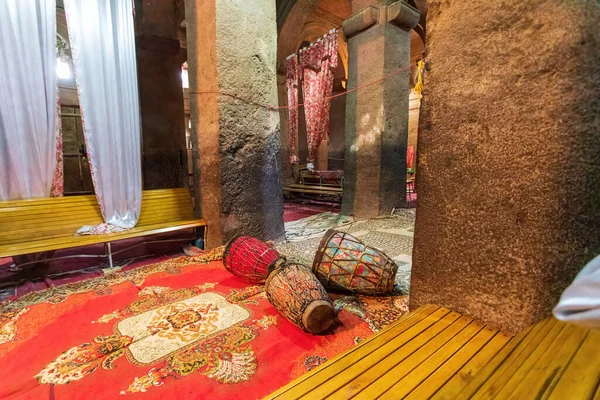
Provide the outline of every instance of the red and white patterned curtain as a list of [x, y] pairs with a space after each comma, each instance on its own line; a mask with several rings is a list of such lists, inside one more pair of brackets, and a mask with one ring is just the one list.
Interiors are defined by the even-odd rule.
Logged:
[[289, 124], [290, 163], [294, 164], [299, 162], [298, 153], [298, 90], [299, 68], [297, 55], [295, 54], [286, 59], [285, 64], [287, 94], [288, 98]]
[[334, 71], [337, 67], [338, 63], [337, 51], [338, 47], [337, 31], [333, 30], [301, 53], [300, 69], [302, 73], [304, 102], [307, 131], [308, 153], [307, 161], [310, 170], [313, 163], [319, 147], [324, 137], [328, 137], [329, 129], [330, 98], [333, 87]]
[[60, 106], [60, 97], [57, 93], [56, 118], [56, 165], [53, 178], [50, 197], [62, 197], [64, 193], [64, 173], [63, 150], [62, 124]]

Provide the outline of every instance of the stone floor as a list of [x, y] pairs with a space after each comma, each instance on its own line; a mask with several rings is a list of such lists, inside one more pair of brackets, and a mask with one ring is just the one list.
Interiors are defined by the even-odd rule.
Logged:
[[395, 293], [408, 294], [410, 286], [410, 277], [412, 262], [412, 252], [414, 231], [415, 209], [399, 209], [392, 215], [366, 220], [355, 220], [350, 217], [343, 217], [334, 213], [323, 213], [286, 224], [286, 242], [278, 243], [275, 247], [289, 259], [307, 265], [311, 265], [321, 239], [327, 230], [331, 228], [350, 233], [367, 244], [384, 252], [398, 264], [398, 273], [396, 277]]

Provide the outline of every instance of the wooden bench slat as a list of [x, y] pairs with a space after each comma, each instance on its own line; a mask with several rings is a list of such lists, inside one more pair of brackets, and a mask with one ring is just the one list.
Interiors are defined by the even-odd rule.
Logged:
[[302, 193], [316, 194], [327, 195], [333, 195], [337, 196], [341, 194], [340, 192], [331, 191], [325, 190], [315, 190], [301, 189], [288, 187], [284, 187], [283, 191]]
[[63, 214], [49, 215], [43, 218], [38, 219], [32, 218], [24, 219], [21, 221], [15, 220], [0, 222], [0, 228], [4, 231], [17, 231], [28, 226], [35, 226], [40, 227], [56, 225], [66, 221], [78, 221], [85, 222], [89, 221], [93, 223], [102, 223], [102, 216], [99, 210], [98, 211], [68, 216]]
[[14, 245], [0, 246], [0, 257], [4, 257], [48, 251], [94, 244], [103, 243], [132, 238], [169, 232], [202, 226], [206, 226], [205, 220], [189, 220], [187, 221], [171, 221], [164, 223], [134, 228], [125, 232], [100, 235], [88, 235], [67, 237], [63, 237], [30, 243], [22, 243]]
[[538, 346], [547, 336], [551, 332], [556, 332], [556, 328], [562, 329], [562, 325], [555, 320], [549, 320], [537, 334], [533, 335], [530, 340], [518, 347], [516, 353], [511, 355], [511, 357], [504, 361], [498, 371], [495, 372], [473, 396], [473, 399], [493, 398], [501, 391], [508, 381], [513, 377], [516, 372], [532, 353], [536, 350]]
[[451, 315], [456, 318], [454, 321], [414, 353], [397, 364], [364, 390], [357, 395], [355, 399], [371, 399], [383, 396], [398, 382], [406, 377], [420, 365], [425, 360], [430, 357], [439, 349], [447, 343], [463, 330], [467, 327], [471, 325], [472, 319], [464, 317], [457, 313], [452, 312]]
[[323, 190], [328, 191], [339, 192], [340, 194], [344, 190], [340, 187], [325, 185], [322, 186], [318, 185], [309, 185], [295, 184], [291, 184], [286, 186], [286, 187], [291, 188], [306, 189], [311, 190]]
[[520, 382], [517, 383], [510, 397], [513, 398], [522, 398], [531, 393], [535, 393], [540, 397], [547, 397], [552, 391], [558, 380], [585, 338], [587, 334], [586, 330], [581, 329], [574, 325], [566, 325], [550, 346], [544, 349], [544, 352], [538, 360], [532, 363], [532, 357], [523, 365], [522, 369], [528, 370]]
[[504, 361], [516, 350], [518, 345], [524, 341], [527, 342], [542, 329], [542, 325], [535, 325], [537, 326], [527, 328], [509, 342], [490, 360], [483, 367], [466, 385], [464, 385], [458, 396], [455, 398], [471, 398], [489, 379], [492, 375], [498, 372], [503, 366]]
[[[63, 225], [58, 224], [40, 227], [41, 226], [33, 224], [24, 226], [24, 229], [16, 231], [7, 231], [0, 234], [0, 245], [6, 245], [17, 242], [26, 241], [42, 240], [46, 238], [51, 238], [57, 236], [73, 236], [77, 230], [85, 226], [101, 223], [103, 219], [99, 216], [94, 220], [87, 223], [82, 223], [81, 221], [69, 222]], [[193, 220], [194, 216], [185, 210], [180, 213], [171, 213], [166, 217], [160, 214], [154, 215], [149, 214], [147, 217], [139, 219], [138, 226], [152, 225], [162, 223], [169, 223], [169, 221]], [[64, 221], [58, 221], [59, 224]]]
[[[70, 203], [88, 202], [92, 202], [93, 204], [97, 204], [96, 195], [84, 195], [82, 196], [72, 196], [49, 198], [45, 198], [21, 200], [15, 200], [3, 202], [0, 202], [0, 209], [8, 207], [27, 207], [46, 204], [60, 204], [66, 201]], [[175, 196], [185, 196], [190, 197], [189, 189], [185, 188], [175, 188], [171, 189], [146, 190], [142, 192], [142, 199], [147, 200], [163, 198], [171, 198]]]
[[329, 397], [336, 391], [365, 371], [391, 354], [397, 349], [427, 329], [447, 313], [447, 310], [440, 309], [405, 330], [400, 334], [380, 345], [375, 349], [371, 349], [370, 353], [362, 354], [361, 358], [357, 360], [352, 358], [347, 359], [346, 362], [338, 363], [343, 368], [334, 376], [329, 377], [326, 381], [314, 386], [310, 391], [303, 395], [300, 399], [324, 399]]
[[[91, 216], [101, 216], [100, 208], [93, 208], [89, 207], [86, 209], [73, 209], [71, 213], [67, 209], [53, 212], [49, 210], [43, 213], [24, 215], [12, 215], [5, 217], [0, 216], [0, 226], [4, 229], [8, 229], [12, 226], [16, 226], [16, 230], [22, 224], [26, 223], [31, 220], [33, 220], [42, 225], [52, 225], [55, 223], [46, 223], [50, 221], [55, 221], [59, 219], [69, 219], [88, 218]], [[193, 214], [193, 210], [191, 209], [191, 205], [183, 204], [180, 202], [168, 202], [152, 204], [148, 203], [141, 210], [140, 218], [158, 212], [166, 214], [170, 211], [174, 213], [188, 212], [189, 214]]]
[[182, 225], [197, 224], [204, 225], [200, 220], [186, 220], [184, 221], [170, 221], [142, 226], [137, 226], [131, 229], [122, 232], [98, 235], [85, 235], [75, 236], [73, 235], [57, 237], [41, 241], [24, 243], [20, 243], [4, 246], [0, 248], [4, 252], [17, 249], [24, 246], [30, 249], [39, 247], [58, 246], [57, 248], [63, 248], [60, 246], [73, 242], [88, 244], [107, 242], [113, 240], [120, 240], [129, 236], [133, 237], [140, 236], [137, 234], [156, 230], [160, 230], [165, 227]]
[[[337, 357], [270, 395], [267, 399], [348, 399], [461, 399], [595, 399], [600, 393], [600, 332], [561, 322], [553, 318], [542, 321], [526, 329], [514, 337], [454, 312], [436, 316], [436, 321], [409, 338], [387, 356], [381, 357], [382, 349], [394, 342], [400, 340], [436, 313], [425, 315], [420, 308], [421, 318], [406, 317], [401, 324], [394, 324], [380, 332], [377, 340], [367, 339], [362, 347], [357, 347]], [[393, 332], [402, 327], [402, 333]]]
[[[346, 365], [351, 365], [401, 333], [431, 315], [435, 312], [440, 310], [438, 306], [428, 305], [422, 307], [391, 325], [394, 329], [389, 329], [383, 330], [355, 346], [352, 352], [347, 352], [336, 357], [325, 364], [320, 366], [270, 395], [266, 398], [273, 399], [277, 398], [288, 399], [296, 399], [307, 393], [313, 388], [326, 381], [344, 370]], [[442, 314], [446, 314], [445, 310]]]
[[[483, 328], [467, 342], [463, 345], [453, 354], [435, 367], [434, 371], [428, 371], [426, 378], [424, 375], [415, 388], [407, 397], [409, 399], [419, 400], [420, 399], [429, 399], [443, 386], [452, 378], [456, 371], [460, 369], [488, 343], [496, 334], [497, 330], [487, 328]], [[426, 365], [430, 365], [429, 359]]]
[[[46, 213], [26, 215], [16, 215], [12, 214], [7, 218], [0, 215], [0, 226], [2, 230], [0, 233], [12, 230], [19, 230], [33, 220], [35, 226], [40, 227], [47, 225], [54, 227], [56, 224], [66, 220], [72, 221], [79, 220], [101, 222], [101, 214], [99, 208], [95, 207], [88, 207], [83, 209], [75, 208], [70, 213], [68, 207], [62, 210], [50, 211]], [[160, 215], [166, 218], [170, 215], [175, 216], [171, 219], [188, 219], [180, 216], [185, 215], [193, 216], [192, 204], [180, 201], [166, 201], [157, 203], [146, 202], [142, 208], [140, 219], [144, 219], [150, 216]]]
[[483, 328], [483, 324], [472, 320], [469, 324], [454, 335], [445, 343], [436, 350], [432, 355], [421, 362], [407, 375], [402, 379], [396, 382], [380, 399], [387, 399], [404, 398], [412, 391], [416, 389], [423, 382], [438, 368], [444, 365], [445, 362], [464, 345], [470, 342]]
[[[100, 209], [97, 203], [92, 204], [88, 203], [78, 203], [72, 204], [66, 201], [64, 204], [23, 207], [16, 207], [0, 209], [0, 218], [2, 221], [6, 220], [38, 215], [58, 213], [75, 214], [79, 212], [84, 212], [93, 209]], [[153, 206], [186, 204], [186, 200], [185, 195], [181, 197], [147, 200], [143, 200], [143, 203]]]
[[[64, 221], [68, 221], [68, 225], [77, 224], [81, 226], [98, 224], [103, 222], [101, 214], [98, 210], [96, 213], [92, 212], [85, 214], [78, 214], [73, 216], [59, 215], [54, 215], [37, 220], [32, 218], [21, 222], [17, 221], [10, 221], [0, 224], [3, 233], [0, 237], [7, 235], [13, 232], [21, 232], [21, 230], [27, 230], [33, 228], [37, 228], [40, 232], [47, 228], [53, 229], [58, 226], [63, 226]], [[149, 212], [139, 217], [138, 225], [144, 225], [151, 221], [158, 222], [176, 220], [194, 219], [193, 213], [187, 210], [163, 210], [159, 209], [154, 213]], [[64, 234], [68, 234], [67, 230]]]
[[[449, 380], [441, 386], [435, 394], [432, 394], [432, 400], [453, 400], [459, 398], [458, 395], [465, 385], [470, 382], [493, 357], [506, 346], [512, 338], [512, 336], [503, 332], [497, 332], [494, 337], [472, 356], [464, 366], [457, 368], [455, 373], [451, 376]], [[448, 368], [448, 370], [440, 369], [440, 374], [445, 374], [448, 372], [452, 372], [452, 368]], [[465, 347], [464, 352], [466, 353], [470, 351], [470, 347]], [[432, 377], [435, 382], [436, 380], [435, 373]], [[426, 387], [428, 382], [426, 381], [423, 386]], [[416, 391], [410, 394], [420, 394]]]
[[565, 329], [569, 329], [565, 323], [559, 321], [554, 326], [542, 339], [535, 347], [531, 347], [531, 352], [523, 362], [516, 370], [512, 371], [512, 375], [503, 383], [501, 390], [497, 391], [497, 392], [500, 397], [509, 398], [512, 393], [519, 384], [526, 377], [530, 370], [540, 359], [543, 355], [556, 341], [560, 337], [561, 337]]
[[576, 399], [587, 399], [592, 398], [597, 387], [600, 380], [600, 357], [599, 353], [600, 335], [600, 330], [592, 330], [588, 329], [584, 339], [548, 397], [551, 400], [562, 400], [571, 398]]
[[[390, 355], [372, 365], [372, 362], [378, 360], [370, 355], [354, 365], [350, 369], [354, 371], [352, 379], [331, 396], [332, 399], [341, 399], [350, 397], [356, 395], [385, 375], [397, 365], [412, 355], [433, 339], [445, 329], [459, 319], [460, 315], [457, 313], [450, 313], [445, 315], [437, 321], [426, 330], [405, 344], [399, 343], [400, 347]], [[368, 369], [368, 373], [363, 373]], [[394, 340], [398, 340], [397, 336]]]
[[111, 234], [74, 236], [75, 232], [83, 226], [102, 223], [102, 218], [95, 195], [13, 201], [0, 203], [0, 257], [55, 250], [119, 240], [207, 225], [204, 221], [195, 218], [190, 193], [187, 188], [142, 191], [142, 206], [139, 220], [135, 228], [119, 233]]

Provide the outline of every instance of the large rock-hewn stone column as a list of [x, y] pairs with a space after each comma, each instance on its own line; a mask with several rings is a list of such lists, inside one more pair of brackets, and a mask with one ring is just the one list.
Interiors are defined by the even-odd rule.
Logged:
[[448, 307], [514, 332], [548, 316], [563, 290], [585, 263], [600, 252], [600, 60], [600, 5], [596, 0], [564, 1], [555, 0], [505, 1], [474, 0], [469, 2], [429, 1], [427, 28], [427, 68], [419, 137], [418, 199], [411, 290], [411, 308], [430, 302]]
[[385, 77], [410, 64], [410, 53], [411, 31], [419, 21], [420, 12], [403, 1], [393, 3], [388, 0], [352, 0], [353, 16], [344, 22], [343, 29], [348, 41], [349, 64], [348, 89], [346, 108], [346, 137], [344, 189], [342, 209], [343, 214], [353, 214], [360, 217], [372, 217], [388, 213], [394, 208], [404, 204], [406, 197], [406, 151], [408, 135], [408, 117], [410, 82], [410, 70], [392, 76], [380, 82], [352, 92], [353, 89]]
[[144, 189], [187, 187], [187, 157], [184, 124], [184, 109], [181, 78], [182, 55], [178, 38], [174, 2], [158, 1], [149, 2], [136, 0], [136, 50], [138, 79], [139, 83], [143, 154], [143, 177]]
[[217, 92], [228, 93], [260, 104], [277, 105], [276, 58], [277, 37], [275, 1], [270, 0], [256, 0], [251, 2], [236, 0], [216, 0], [194, 1], [186, 1], [187, 41], [190, 87], [190, 102], [196, 183], [196, 195], [198, 207], [209, 225], [208, 248], [218, 245], [237, 234], [248, 234], [267, 240], [284, 238], [280, 153], [279, 113]]
[[185, 140], [184, 119], [184, 108], [181, 81], [182, 57], [180, 53], [179, 41], [151, 35], [143, 35], [137, 39], [138, 76], [140, 92], [140, 101], [143, 141], [143, 171], [144, 189], [157, 189], [187, 186], [187, 153]]

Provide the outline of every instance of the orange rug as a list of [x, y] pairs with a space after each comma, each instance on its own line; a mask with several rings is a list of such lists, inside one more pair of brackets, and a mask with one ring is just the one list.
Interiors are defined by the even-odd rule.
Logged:
[[266, 299], [263, 287], [250, 285], [227, 272], [220, 261], [203, 262], [204, 257], [180, 257], [133, 270], [29, 294], [0, 308], [0, 398], [19, 399], [115, 399], [119, 398], [204, 399], [261, 398], [359, 342], [384, 325], [400, 317], [406, 310], [406, 297], [386, 298], [361, 298], [338, 296], [335, 303], [339, 311], [339, 323], [325, 335], [314, 336], [304, 332], [283, 318]]

